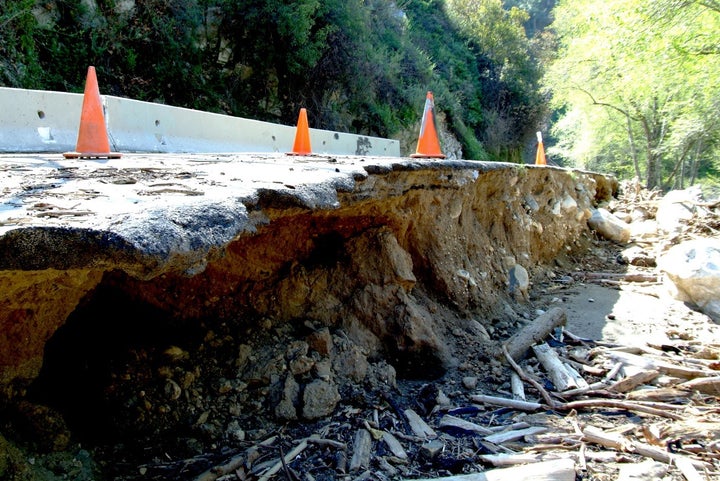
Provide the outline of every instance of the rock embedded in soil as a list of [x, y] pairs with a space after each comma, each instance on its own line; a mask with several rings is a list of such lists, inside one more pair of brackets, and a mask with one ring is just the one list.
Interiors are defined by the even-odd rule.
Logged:
[[309, 335], [306, 339], [308, 344], [311, 349], [317, 352], [322, 356], [328, 356], [332, 350], [333, 344], [332, 337], [328, 328], [326, 327], [318, 330]]
[[[29, 384], [68, 407], [86, 398], [109, 403], [109, 411], [85, 416], [85, 423], [107, 422], [130, 439], [152, 439], [178, 431], [201, 444], [223, 434], [236, 441], [244, 431], [251, 440], [273, 430], [269, 420], [319, 419], [337, 410], [341, 392], [351, 394], [351, 402], [393, 392], [400, 378], [438, 378], [456, 365], [460, 343], [473, 339], [472, 360], [466, 363], [470, 372], [487, 360], [486, 349], [515, 325], [515, 311], [506, 313], [508, 268], [501, 259], [512, 257], [523, 263], [530, 280], [548, 264], [583, 246], [590, 210], [614, 192], [615, 180], [598, 174], [467, 161], [421, 161], [405, 159], [339, 158], [164, 157], [129, 156], [120, 163], [69, 162], [73, 175], [63, 181], [63, 188], [19, 190], [23, 222], [12, 226], [4, 210], [0, 230], [0, 390], [2, 401], [20, 400]], [[86, 216], [38, 217], [29, 207], [50, 197], [94, 214]], [[3, 172], [17, 181], [49, 178], [64, 173], [51, 161], [24, 160], [30, 169]], [[159, 193], [150, 199], [141, 195], [155, 183], [176, 182], [205, 196]], [[63, 379], [82, 374], [77, 396], [47, 380], [57, 374]], [[136, 184], [115, 184], [114, 177], [127, 176], [131, 170]], [[107, 379], [86, 366], [107, 367]]]
[[274, 410], [276, 417], [282, 420], [293, 420], [297, 419], [297, 407], [299, 403], [300, 385], [297, 383], [292, 375], [288, 375], [284, 382], [280, 401]]
[[305, 386], [303, 397], [303, 404], [302, 413], [304, 418], [309, 420], [316, 419], [326, 416], [332, 413], [340, 400], [340, 396], [337, 387], [333, 382], [317, 379]]

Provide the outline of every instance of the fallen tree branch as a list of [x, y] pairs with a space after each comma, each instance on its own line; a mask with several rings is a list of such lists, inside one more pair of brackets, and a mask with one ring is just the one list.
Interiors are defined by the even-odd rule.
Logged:
[[241, 467], [244, 462], [246, 457], [244, 453], [235, 456], [226, 463], [222, 465], [213, 467], [196, 478], [196, 481], [214, 481], [224, 475], [232, 473], [236, 470]]
[[[437, 478], [433, 478], [432, 481], [506, 481], [510, 479], [514, 481], [575, 481], [575, 462], [571, 459], [559, 459], [530, 464], [490, 470], [486, 472]], [[429, 478], [416, 481], [431, 481]]]
[[510, 357], [516, 361], [521, 360], [532, 346], [546, 338], [555, 328], [566, 324], [567, 320], [567, 315], [564, 309], [557, 307], [553, 307], [528, 324], [506, 341], [505, 345]]
[[611, 351], [607, 353], [613, 359], [624, 362], [624, 363], [651, 370], [656, 370], [660, 372], [674, 376], [690, 379], [698, 377], [712, 377], [717, 376], [717, 372], [712, 370], [696, 369], [686, 367], [659, 360], [652, 359], [645, 357], [619, 351]]
[[585, 279], [598, 281], [611, 280], [629, 282], [645, 282], [654, 284], [658, 282], [658, 276], [653, 274], [631, 273], [618, 273], [596, 272], [587, 272], [582, 275], [586, 278]]
[[274, 475], [282, 469], [284, 464], [290, 463], [294, 459], [303, 451], [307, 448], [308, 444], [307, 440], [304, 439], [292, 450], [286, 455], [279, 460], [271, 467], [265, 471], [258, 481], [268, 481], [270, 477]]
[[705, 481], [705, 477], [699, 474], [692, 462], [692, 461], [684, 457], [674, 456], [673, 459], [675, 465], [681, 472], [687, 481]]
[[708, 466], [704, 462], [695, 460], [676, 454], [672, 454], [662, 449], [647, 444], [632, 440], [622, 435], [615, 433], [607, 433], [595, 427], [589, 426], [583, 430], [583, 437], [585, 441], [601, 445], [601, 446], [631, 453], [635, 453], [669, 465], [675, 458], [681, 458], [687, 460], [694, 466], [702, 469]]
[[599, 381], [582, 388], [573, 389], [558, 393], [559, 396], [563, 398], [567, 398], [600, 390], [606, 388], [608, 385], [606, 381]]
[[511, 388], [513, 399], [524, 401], [526, 400], [524, 389], [524, 384], [523, 386], [522, 380], [516, 372], [512, 372], [511, 375]]
[[451, 415], [445, 415], [440, 419], [439, 424], [440, 428], [460, 430], [466, 432], [487, 435], [493, 434], [493, 432], [489, 429], [479, 425]]
[[696, 378], [677, 385], [678, 388], [702, 392], [708, 394], [716, 396], [720, 396], [720, 377], [708, 377], [706, 378]]
[[[227, 462], [221, 465], [213, 467], [198, 476], [194, 481], [214, 481], [220, 477], [234, 472], [241, 467], [245, 460], [250, 458], [249, 453], [258, 448], [255, 446], [242, 453], [234, 456]], [[274, 443], [278, 436], [273, 436], [258, 444], [261, 446], [268, 446]]]
[[485, 395], [472, 395], [471, 400], [476, 403], [490, 404], [493, 405], [507, 407], [523, 411], [531, 411], [529, 412], [537, 411], [543, 408], [542, 404], [538, 403], [518, 400]]
[[531, 384], [541, 395], [545, 401], [550, 407], [554, 407], [558, 404], [542, 386], [539, 382], [529, 377], [519, 365], [515, 361], [513, 357], [508, 350], [507, 345], [503, 343], [502, 349], [506, 359], [520, 377], [523, 380]]
[[557, 409], [566, 410], [591, 408], [600, 407], [610, 407], [645, 413], [677, 420], [683, 420], [683, 416], [661, 409], [659, 409], [636, 403], [618, 400], [606, 399], [590, 399], [586, 400], [582, 400], [565, 403], [557, 407]]
[[598, 407], [611, 407], [646, 413], [678, 420], [683, 418], [682, 417], [666, 410], [650, 407], [646, 405], [617, 400], [607, 399], [594, 399], [575, 401], [565, 403], [554, 400], [544, 388], [536, 381], [529, 377], [508, 353], [505, 345], [503, 345], [503, 351], [508, 361], [522, 379], [529, 382], [540, 392], [548, 407], [559, 410], [563, 410], [582, 409]]
[[579, 385], [575, 378], [569, 371], [560, 359], [556, 352], [546, 343], [532, 346], [535, 356], [543, 366], [547, 372], [548, 376], [557, 390], [561, 392], [573, 388], [585, 387]]
[[660, 375], [659, 371], [655, 370], [650, 370], [648, 371], [643, 371], [616, 382], [608, 387], [608, 390], [619, 393], [622, 393], [630, 391], [641, 385], [651, 381]]
[[532, 426], [527, 428], [516, 430], [510, 430], [492, 434], [484, 437], [483, 440], [496, 444], [500, 444], [516, 440], [528, 436], [544, 433], [548, 431], [548, 428], [540, 426]]
[[[486, 463], [491, 464], [496, 467], [504, 467], [513, 466], [521, 464], [535, 463], [559, 459], [575, 459], [579, 458], [579, 454], [574, 452], [557, 452], [553, 453], [529, 453], [507, 454], [492, 454], [478, 455], [478, 459]], [[606, 462], [616, 462], [619, 454], [615, 451], [598, 451], [585, 454], [591, 461]]]

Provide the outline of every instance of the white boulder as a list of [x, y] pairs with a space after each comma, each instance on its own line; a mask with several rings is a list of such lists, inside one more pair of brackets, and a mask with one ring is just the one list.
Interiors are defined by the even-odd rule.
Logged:
[[706, 314], [716, 322], [720, 322], [720, 240], [707, 238], [687, 241], [674, 246], [661, 256], [658, 265], [672, 283], [667, 283], [674, 297], [684, 302], [688, 302], [697, 306], [700, 311]]
[[628, 225], [610, 212], [602, 208], [598, 208], [592, 212], [591, 216], [588, 220], [588, 225], [599, 234], [607, 239], [622, 243], [627, 243], [630, 238], [630, 229]]
[[698, 214], [698, 205], [702, 198], [702, 192], [698, 186], [694, 186], [687, 189], [670, 191], [659, 202], [656, 214], [656, 219], [658, 226], [662, 231], [672, 234], [681, 232], [684, 225], [696, 215]]

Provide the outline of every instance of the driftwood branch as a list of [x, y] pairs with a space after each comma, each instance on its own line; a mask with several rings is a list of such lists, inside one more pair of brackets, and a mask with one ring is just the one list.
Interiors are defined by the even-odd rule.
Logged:
[[524, 390], [524, 386], [522, 380], [516, 372], [511, 372], [511, 390], [513, 395], [513, 399], [524, 401], [526, 400], [526, 398]]
[[439, 422], [439, 428], [445, 428], [456, 429], [471, 433], [476, 433], [484, 435], [489, 435], [494, 432], [489, 429], [479, 425], [451, 415], [444, 415]]
[[567, 315], [565, 310], [559, 307], [553, 307], [525, 326], [508, 340], [505, 344], [510, 357], [517, 362], [522, 359], [533, 345], [545, 339], [555, 328], [566, 325], [567, 319]]
[[493, 434], [483, 437], [485, 441], [491, 442], [496, 444], [500, 444], [520, 439], [526, 436], [530, 436], [547, 432], [548, 428], [540, 426], [535, 426], [516, 430], [511, 430]]
[[698, 378], [687, 381], [678, 385], [678, 388], [697, 391], [716, 396], [720, 396], [720, 377], [716, 376], [717, 377]]
[[537, 411], [543, 408], [542, 404], [538, 403], [518, 400], [485, 395], [472, 395], [471, 400], [476, 403], [487, 404], [512, 408], [524, 411]]
[[[477, 458], [484, 462], [491, 464], [496, 467], [504, 467], [513, 466], [521, 464], [535, 463], [557, 459], [577, 459], [580, 453], [572, 452], [556, 452], [554, 453], [529, 453], [507, 454], [493, 454], [479, 455]], [[595, 451], [586, 454], [587, 458], [593, 461], [606, 462], [616, 462], [619, 454], [615, 451]]]
[[609, 392], [610, 391], [621, 393], [631, 391], [637, 387], [653, 380], [660, 374], [659, 371], [653, 370], [646, 371], [642, 371], [634, 375], [625, 378], [616, 382], [608, 387]]
[[547, 343], [532, 346], [535, 356], [543, 366], [547, 372], [549, 377], [557, 391], [564, 391], [572, 388], [576, 388], [580, 387], [562, 362], [557, 354]]
[[658, 282], [658, 276], [653, 274], [631, 273], [627, 273], [587, 272], [583, 274], [584, 278], [591, 281], [602, 281], [611, 280], [629, 282], [646, 283], [654, 283]]
[[299, 444], [267, 470], [263, 474], [258, 481], [268, 481], [271, 477], [279, 472], [283, 468], [284, 464], [290, 463], [294, 459], [303, 451], [307, 448], [308, 444], [307, 440], [303, 439]]
[[[534, 463], [506, 468], [495, 469], [480, 473], [462, 475], [458, 475], [433, 479], [432, 481], [505, 481], [509, 480], [518, 481], [575, 481], [575, 464], [573, 460], [569, 459], [560, 459], [556, 460]], [[429, 479], [417, 480], [420, 481], [430, 481]]]
[[[212, 468], [199, 475], [194, 481], [214, 481], [222, 476], [233, 473], [242, 466], [245, 462], [251, 458], [251, 452], [258, 450], [256, 445], [243, 453], [233, 456], [230, 460], [223, 464]], [[276, 440], [278, 436], [273, 436], [258, 444], [261, 446], [271, 446]]]
[[247, 456], [243, 453], [235, 456], [226, 463], [222, 465], [214, 467], [197, 477], [195, 481], [214, 481], [224, 475], [232, 473], [243, 465]]
[[508, 350], [506, 344], [503, 344], [502, 349], [506, 359], [520, 377], [523, 380], [531, 384], [542, 396], [545, 401], [549, 406], [554, 407], [557, 403], [543, 387], [540, 383], [528, 376], [521, 367], [517, 364]]
[[610, 407], [649, 414], [676, 420], [682, 420], [683, 416], [674, 413], [666, 410], [651, 407], [641, 404], [618, 400], [606, 399], [590, 399], [586, 400], [582, 400], [565, 403], [556, 408], [566, 410], [602, 407]]
[[650, 370], [656, 370], [669, 375], [690, 379], [698, 377], [710, 377], [717, 376], [717, 372], [712, 370], [698, 369], [681, 366], [667, 362], [646, 357], [619, 351], [612, 351], [607, 354], [612, 358], [628, 364]]
[[660, 462], [670, 464], [675, 458], [680, 457], [687, 460], [694, 466], [703, 468], [707, 465], [700, 461], [693, 460], [676, 454], [672, 454], [660, 448], [636, 441], [634, 441], [618, 433], [607, 433], [597, 428], [589, 426], [583, 430], [583, 437], [586, 441], [617, 450], [634, 453], [653, 459]]
[[[548, 407], [555, 409], [562, 410], [583, 409], [599, 407], [611, 407], [633, 411], [665, 417], [672, 419], [682, 419], [682, 417], [667, 410], [655, 408], [642, 404], [618, 400], [602, 399], [593, 399], [568, 402], [566, 403], [557, 401], [551, 397], [543, 387], [536, 381], [527, 376], [522, 369], [510, 356], [503, 345], [503, 350], [509, 363], [510, 363], [522, 379], [531, 383], [543, 396]], [[474, 401], [477, 396], [472, 396]]]

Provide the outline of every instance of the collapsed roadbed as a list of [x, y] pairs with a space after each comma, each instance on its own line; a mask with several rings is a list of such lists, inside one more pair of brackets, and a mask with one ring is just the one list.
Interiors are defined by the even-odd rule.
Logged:
[[[0, 401], [7, 418], [25, 419], [11, 428], [20, 438], [25, 433], [45, 450], [63, 450], [78, 438], [104, 444], [155, 439], [132, 447], [150, 457], [174, 444], [178, 458], [205, 452], [221, 440], [259, 439], [268, 434], [268, 423], [312, 423], [362, 398], [390, 399], [397, 380], [432, 380], [458, 364], [495, 362], [490, 352], [499, 339], [511, 333], [514, 306], [524, 301], [530, 281], [567, 256], [582, 250], [592, 207], [618, 193], [614, 178], [580, 171], [496, 163], [330, 156], [292, 157], [281, 155], [130, 155], [107, 161], [66, 160], [54, 155], [2, 156], [0, 162]], [[486, 347], [469, 354], [463, 335]]]

